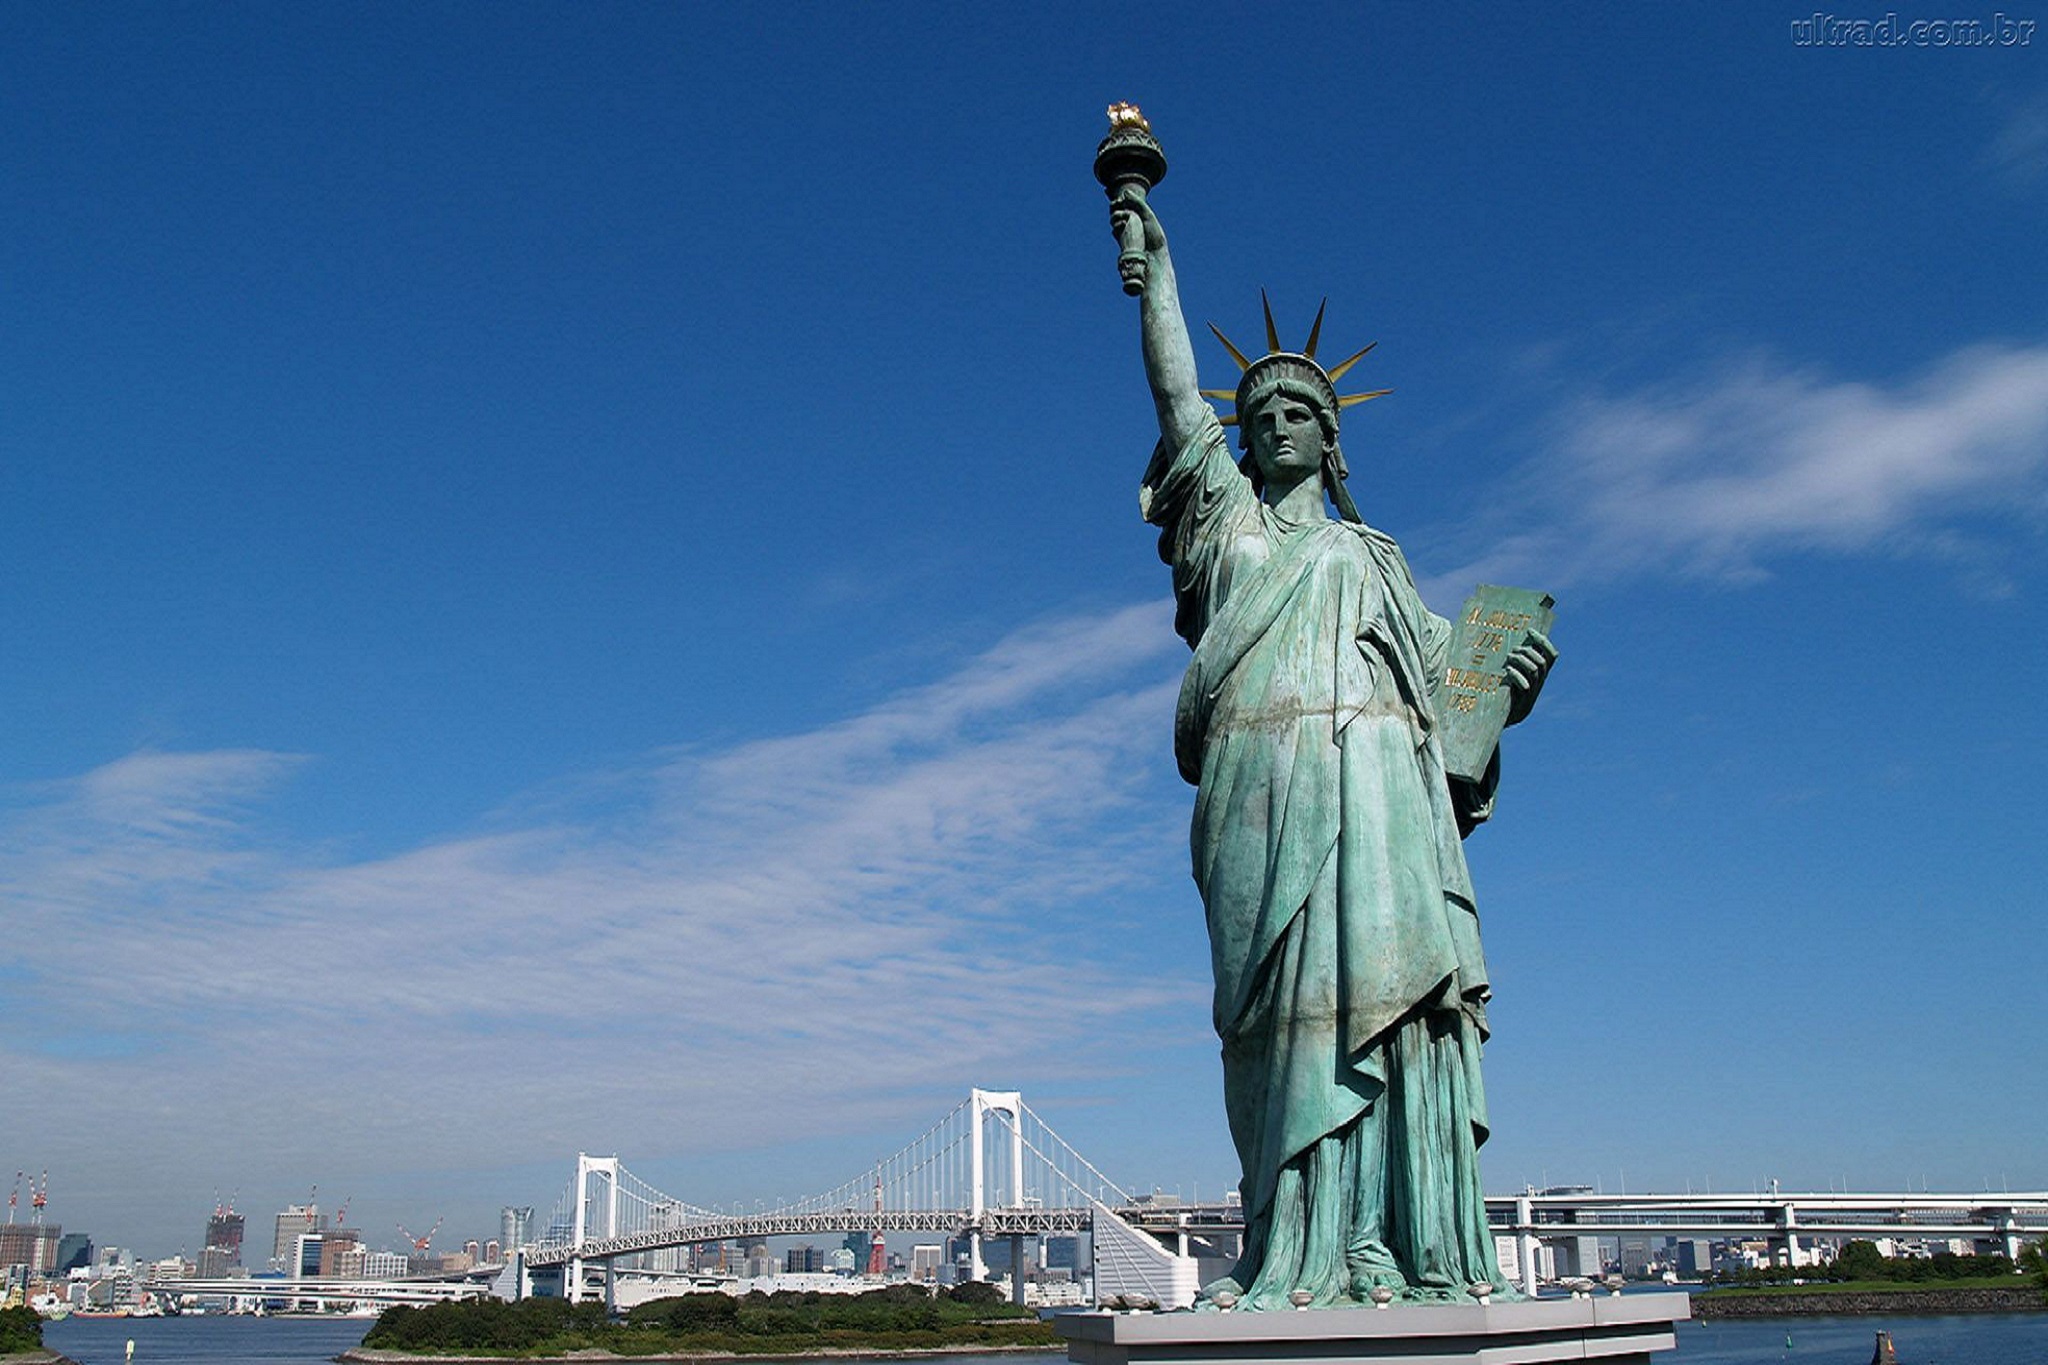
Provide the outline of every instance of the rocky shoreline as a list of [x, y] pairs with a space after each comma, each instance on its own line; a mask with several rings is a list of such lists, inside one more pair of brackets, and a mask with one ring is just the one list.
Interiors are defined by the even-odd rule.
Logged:
[[2048, 1297], [2037, 1283], [2010, 1287], [1935, 1288], [1888, 1291], [1844, 1291], [1819, 1288], [1790, 1293], [1705, 1292], [1692, 1296], [1693, 1317], [1701, 1320], [1836, 1314], [1939, 1315], [1996, 1312], [2048, 1312]]

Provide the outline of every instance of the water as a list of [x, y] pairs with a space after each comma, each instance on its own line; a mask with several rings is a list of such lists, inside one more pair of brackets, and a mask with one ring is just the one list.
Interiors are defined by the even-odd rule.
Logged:
[[1924, 1317], [1880, 1315], [1834, 1315], [1779, 1319], [1694, 1321], [1677, 1324], [1678, 1350], [1653, 1356], [1653, 1361], [1682, 1365], [1870, 1365], [1878, 1330], [1890, 1332], [1900, 1365], [2048, 1365], [2048, 1313], [2006, 1313]]
[[[1676, 1328], [1680, 1349], [1653, 1357], [1662, 1365], [1869, 1365], [1877, 1330], [1890, 1331], [1901, 1365], [2048, 1365], [2048, 1312], [1927, 1317], [1868, 1315], [1680, 1323]], [[372, 1319], [207, 1316], [147, 1319], [70, 1319], [45, 1324], [45, 1345], [86, 1365], [123, 1365], [125, 1341], [136, 1341], [135, 1365], [316, 1365], [359, 1343]], [[1039, 1357], [978, 1357], [963, 1355], [924, 1358], [919, 1365], [974, 1365], [1044, 1359]]]
[[69, 1318], [44, 1324], [44, 1346], [85, 1365], [123, 1365], [126, 1341], [135, 1341], [134, 1365], [306, 1365], [330, 1361], [341, 1352], [360, 1343], [375, 1318], [297, 1318], [238, 1315], [209, 1315], [149, 1318]]

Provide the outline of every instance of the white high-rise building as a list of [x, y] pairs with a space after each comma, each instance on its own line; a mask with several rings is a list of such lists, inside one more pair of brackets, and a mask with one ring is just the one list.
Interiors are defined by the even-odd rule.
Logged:
[[407, 1272], [407, 1257], [400, 1253], [384, 1251], [366, 1251], [363, 1256], [362, 1276], [366, 1279], [401, 1279]]
[[294, 1273], [299, 1239], [305, 1235], [323, 1231], [327, 1218], [313, 1205], [302, 1206], [294, 1204], [276, 1215], [274, 1244], [272, 1259], [274, 1268]]
[[[688, 1272], [688, 1247], [673, 1247], [661, 1249], [645, 1254], [646, 1268], [654, 1272], [674, 1274]], [[688, 1219], [687, 1209], [677, 1203], [660, 1203], [649, 1208], [650, 1231], [666, 1231], [683, 1226]]]

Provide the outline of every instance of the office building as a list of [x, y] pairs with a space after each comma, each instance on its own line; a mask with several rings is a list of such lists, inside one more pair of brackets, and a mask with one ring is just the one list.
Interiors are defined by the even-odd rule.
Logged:
[[1520, 1263], [1520, 1250], [1519, 1239], [1512, 1235], [1496, 1234], [1493, 1238], [1496, 1259], [1503, 1278], [1509, 1284], [1519, 1284], [1523, 1277], [1523, 1268]]
[[1692, 1280], [1701, 1280], [1713, 1269], [1712, 1242], [1702, 1239], [1682, 1239], [1677, 1243], [1676, 1256], [1676, 1269], [1681, 1278]]
[[[689, 1268], [688, 1247], [667, 1247], [647, 1253], [641, 1258], [644, 1268], [659, 1273], [686, 1273]], [[670, 1231], [686, 1226], [690, 1219], [689, 1208], [671, 1201], [652, 1205], [648, 1212], [650, 1230], [659, 1232]]]
[[227, 1253], [226, 1264], [241, 1264], [245, 1230], [245, 1220], [242, 1215], [218, 1206], [207, 1222], [202, 1243], [203, 1248]]
[[215, 1279], [228, 1278], [244, 1270], [232, 1253], [223, 1248], [202, 1247], [196, 1262], [196, 1275], [202, 1279]]
[[54, 1224], [0, 1224], [0, 1268], [24, 1267], [29, 1277], [53, 1273], [59, 1259], [59, 1247], [62, 1240], [61, 1226]]
[[404, 1254], [385, 1251], [364, 1251], [361, 1278], [385, 1280], [403, 1278], [407, 1269], [407, 1258]]
[[[360, 1278], [360, 1233], [355, 1229], [334, 1228], [326, 1231], [322, 1236], [314, 1264], [317, 1275], [322, 1278]], [[344, 1258], [357, 1268], [352, 1276], [346, 1273], [341, 1267]]]
[[1618, 1255], [1621, 1274], [1626, 1278], [1636, 1280], [1651, 1278], [1655, 1253], [1648, 1239], [1624, 1238], [1620, 1240]]
[[93, 1257], [93, 1245], [89, 1236], [81, 1233], [68, 1233], [60, 1237], [56, 1254], [58, 1258], [53, 1273], [61, 1274], [90, 1265]]
[[322, 1232], [326, 1225], [326, 1215], [312, 1205], [301, 1206], [294, 1203], [276, 1215], [272, 1262], [275, 1267], [296, 1276], [298, 1241], [301, 1236]]

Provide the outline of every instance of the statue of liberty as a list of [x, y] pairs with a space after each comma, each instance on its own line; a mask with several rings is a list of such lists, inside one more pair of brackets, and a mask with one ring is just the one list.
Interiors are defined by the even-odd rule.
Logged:
[[[1498, 757], [1473, 781], [1447, 773], [1438, 722], [1451, 624], [1425, 607], [1395, 541], [1360, 520], [1337, 439], [1343, 409], [1378, 393], [1340, 397], [1335, 385], [1368, 350], [1326, 369], [1317, 358], [1322, 312], [1299, 352], [1283, 349], [1267, 307], [1267, 353], [1251, 360], [1216, 331], [1241, 372], [1221, 420], [1200, 389], [1165, 234], [1144, 192], [1165, 166], [1148, 178], [1107, 175], [1127, 292], [1140, 293], [1143, 356], [1162, 435], [1142, 479], [1141, 508], [1172, 571], [1178, 630], [1194, 651], [1178, 701], [1174, 745], [1181, 774], [1197, 787], [1190, 845], [1209, 930], [1228, 1119], [1242, 1166], [1245, 1248], [1232, 1276], [1205, 1287], [1204, 1298], [1249, 1308], [1358, 1305], [1383, 1288], [1404, 1302], [1460, 1301], [1478, 1283], [1509, 1299], [1485, 1215], [1477, 1154], [1488, 1130], [1479, 1063], [1489, 985], [1461, 837], [1491, 813]], [[1528, 715], [1556, 652], [1537, 630], [1505, 657], [1508, 724]], [[1144, 131], [1135, 109], [1112, 110], [1126, 133]], [[1224, 428], [1237, 426], [1242, 454], [1228, 450]]]

